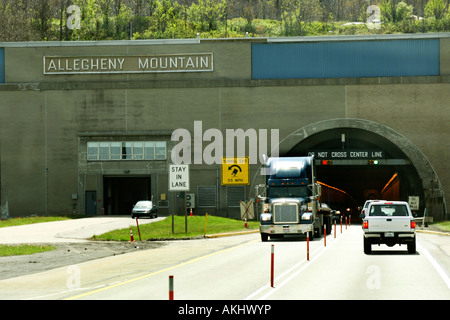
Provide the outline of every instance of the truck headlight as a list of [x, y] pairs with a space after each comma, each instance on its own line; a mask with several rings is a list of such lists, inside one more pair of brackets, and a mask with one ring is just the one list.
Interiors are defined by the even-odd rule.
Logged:
[[301, 220], [308, 221], [312, 219], [312, 213], [308, 212], [306, 212], [302, 214], [301, 219]]
[[266, 222], [270, 221], [272, 218], [272, 214], [264, 213], [260, 216], [261, 221]]

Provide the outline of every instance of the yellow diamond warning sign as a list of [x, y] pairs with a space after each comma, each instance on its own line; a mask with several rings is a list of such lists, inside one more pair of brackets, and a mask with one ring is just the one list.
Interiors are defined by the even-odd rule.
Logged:
[[240, 157], [228, 158], [224, 157], [222, 160], [222, 185], [249, 185], [249, 157]]

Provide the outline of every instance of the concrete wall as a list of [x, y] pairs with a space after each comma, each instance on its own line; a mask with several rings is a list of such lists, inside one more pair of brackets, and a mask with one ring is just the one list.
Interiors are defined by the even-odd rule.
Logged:
[[[131, 42], [84, 43], [77, 45], [33, 43], [26, 45], [0, 45], [5, 48], [6, 83], [0, 87], [1, 179], [7, 191], [11, 216], [34, 214], [66, 214], [74, 211], [84, 213], [84, 191], [95, 187], [102, 198], [102, 176], [121, 173], [128, 169], [130, 175], [152, 175], [152, 189], [157, 195], [167, 194], [167, 167], [170, 162], [170, 151], [176, 143], [170, 141], [171, 131], [183, 127], [193, 133], [194, 121], [202, 121], [203, 129], [214, 128], [221, 129], [224, 135], [227, 128], [279, 129], [281, 140], [297, 139], [293, 133], [301, 128], [324, 120], [352, 118], [366, 119], [392, 128], [421, 150], [439, 178], [440, 184], [436, 192], [446, 192], [445, 199], [449, 203], [450, 177], [450, 164], [445, 159], [450, 156], [449, 128], [450, 112], [450, 37], [440, 38], [441, 75], [432, 77], [251, 80], [251, 41], [221, 41], [141, 43]], [[212, 52], [214, 56], [214, 72], [104, 75], [43, 75], [42, 62], [43, 56], [68, 55], [144, 54], [149, 53], [181, 53]], [[109, 138], [119, 140], [139, 138], [168, 140], [168, 161], [142, 162], [86, 162], [86, 144], [89, 139]], [[198, 185], [218, 186], [219, 207], [199, 210], [235, 217], [239, 215], [239, 208], [226, 208], [226, 186], [220, 186], [220, 165], [191, 165], [194, 194]], [[252, 183], [260, 181], [260, 176], [253, 179], [259, 166], [251, 166]], [[253, 186], [246, 186], [246, 194], [253, 196]], [[280, 153], [287, 152], [281, 144]], [[78, 199], [71, 199], [77, 193]]]

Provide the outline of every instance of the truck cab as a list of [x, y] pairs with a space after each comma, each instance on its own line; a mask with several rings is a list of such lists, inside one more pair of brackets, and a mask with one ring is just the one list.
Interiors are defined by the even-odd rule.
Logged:
[[[282, 237], [285, 235], [304, 235], [308, 233], [311, 239], [314, 237], [314, 233], [321, 235], [323, 228], [324, 220], [329, 221], [331, 226], [331, 218], [327, 220], [319, 212], [321, 208], [319, 201], [321, 186], [315, 181], [314, 170], [314, 161], [313, 157], [287, 157], [285, 158], [269, 158], [266, 164], [265, 170], [266, 176], [266, 183], [263, 187], [263, 195], [259, 194], [258, 198], [262, 204], [262, 211], [260, 217], [260, 231], [262, 241], [267, 241], [268, 237]], [[324, 212], [331, 216], [330, 210]]]

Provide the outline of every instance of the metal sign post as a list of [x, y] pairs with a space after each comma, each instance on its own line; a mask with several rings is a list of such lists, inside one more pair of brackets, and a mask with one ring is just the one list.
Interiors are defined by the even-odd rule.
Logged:
[[[169, 165], [169, 191], [174, 192], [180, 191], [185, 192], [190, 190], [190, 182], [189, 169], [189, 165]], [[187, 218], [186, 205], [184, 205], [185, 217], [185, 233], [187, 233]], [[172, 233], [174, 233], [174, 223], [173, 210], [172, 213]], [[176, 196], [175, 199], [176, 202]]]

